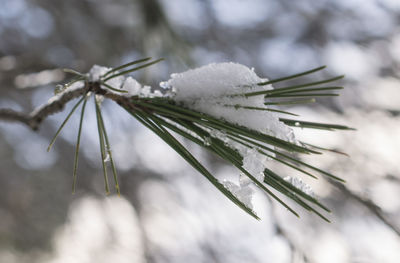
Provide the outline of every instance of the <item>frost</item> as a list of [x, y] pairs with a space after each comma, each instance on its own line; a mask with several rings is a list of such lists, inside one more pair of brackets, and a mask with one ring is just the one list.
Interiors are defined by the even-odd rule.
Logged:
[[300, 178], [296, 177], [293, 177], [287, 176], [283, 179], [293, 185], [295, 187], [299, 189], [305, 193], [311, 196], [315, 196], [315, 195], [311, 187], [312, 186], [310, 186], [302, 181]]
[[254, 191], [252, 190], [250, 186], [240, 186], [230, 181], [226, 180], [222, 182], [225, 188], [229, 190], [232, 194], [245, 204], [245, 206], [251, 209], [253, 209], [252, 199]]

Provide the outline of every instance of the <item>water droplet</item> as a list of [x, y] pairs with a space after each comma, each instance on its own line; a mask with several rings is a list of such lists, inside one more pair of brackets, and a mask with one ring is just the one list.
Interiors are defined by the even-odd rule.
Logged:
[[110, 155], [107, 151], [107, 153], [103, 161], [105, 162], [109, 162], [110, 160]]

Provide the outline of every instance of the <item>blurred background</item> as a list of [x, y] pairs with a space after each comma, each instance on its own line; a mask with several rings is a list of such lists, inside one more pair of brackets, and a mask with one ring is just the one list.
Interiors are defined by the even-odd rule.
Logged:
[[[78, 171], [78, 192], [72, 196], [71, 190], [74, 149], [79, 119], [75, 115], [67, 125], [50, 153], [46, 149], [51, 138], [71, 107], [45, 120], [37, 133], [18, 123], [0, 122], [0, 262], [9, 263], [20, 262], [73, 263], [94, 262], [238, 262], [400, 262], [400, 25], [400, 0], [273, 1], [267, 0], [77, 0], [63, 1], [41, 0], [0, 0], [0, 107], [29, 112], [47, 101], [53, 94], [55, 84], [66, 82], [69, 77], [60, 68], [72, 68], [86, 73], [93, 64], [115, 66], [147, 56], [164, 57], [166, 61], [136, 73], [135, 77], [142, 83], [155, 87], [172, 73], [214, 62], [234, 61], [253, 67], [260, 77], [277, 78], [327, 64], [328, 70], [302, 80], [315, 80], [324, 76], [347, 75], [342, 84], [346, 87], [339, 98], [318, 100], [314, 105], [289, 107], [304, 120], [343, 124], [354, 127], [359, 131], [331, 132], [295, 130], [297, 137], [308, 142], [346, 152], [350, 157], [332, 154], [310, 157], [306, 160], [345, 179], [344, 187], [325, 180], [307, 181], [321, 199], [332, 211], [329, 224], [295, 206], [302, 219], [296, 218], [285, 209], [260, 193], [254, 196], [255, 209], [262, 220], [256, 221], [234, 205], [160, 140], [112, 102], [104, 102], [104, 115], [120, 177], [122, 196], [105, 196], [103, 183], [94, 109], [89, 103], [83, 129], [81, 152]], [[185, 142], [194, 154], [221, 179], [237, 178], [238, 172], [192, 144]], [[271, 162], [271, 168], [285, 175], [302, 176], [295, 172]]]

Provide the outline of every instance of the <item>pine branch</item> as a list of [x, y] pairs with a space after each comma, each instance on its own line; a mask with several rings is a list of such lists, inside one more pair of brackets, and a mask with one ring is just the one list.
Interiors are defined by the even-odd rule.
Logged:
[[120, 104], [126, 105], [130, 103], [126, 97], [113, 93], [105, 94], [107, 91], [99, 86], [93, 85], [89, 85], [88, 83], [79, 88], [71, 91], [65, 90], [59, 98], [55, 99], [48, 103], [40, 106], [29, 113], [20, 112], [10, 109], [6, 108], [0, 109], [0, 120], [8, 122], [18, 122], [26, 125], [33, 130], [38, 130], [41, 124], [45, 119], [51, 115], [55, 114], [64, 110], [66, 104], [71, 101], [82, 96], [89, 91], [93, 91], [98, 93], [103, 94], [108, 98]]
[[[294, 181], [283, 177], [268, 168], [264, 159], [268, 158], [315, 178], [317, 177], [305, 169], [310, 169], [336, 180], [344, 182], [341, 178], [292, 157], [289, 153], [306, 154], [321, 154], [318, 150], [325, 148], [300, 143], [288, 136], [289, 126], [319, 129], [352, 129], [342, 125], [308, 122], [290, 119], [278, 118], [273, 114], [282, 114], [297, 115], [289, 112], [268, 108], [272, 105], [312, 102], [316, 99], [273, 102], [265, 101], [264, 97], [285, 98], [331, 96], [335, 94], [317, 92], [341, 89], [337, 86], [313, 88], [308, 87], [336, 81], [343, 76], [279, 89], [263, 88], [264, 83], [257, 82], [260, 78], [252, 71], [243, 65], [232, 63], [215, 64], [190, 71], [173, 76], [184, 79], [182, 88], [189, 98], [190, 103], [186, 104], [175, 97], [177, 90], [175, 86], [166, 88], [166, 94], [152, 92], [149, 86], [142, 86], [135, 80], [124, 75], [160, 62], [160, 59], [149, 62], [150, 58], [145, 58], [111, 69], [94, 65], [87, 75], [67, 68], [65, 71], [76, 76], [70, 83], [56, 86], [56, 95], [47, 103], [29, 114], [25, 114], [6, 109], [0, 110], [0, 120], [21, 122], [36, 130], [47, 116], [62, 110], [66, 103], [76, 98], [80, 98], [61, 125], [50, 144], [49, 150], [62, 129], [78, 107], [83, 102], [76, 146], [73, 170], [73, 192], [77, 178], [77, 168], [81, 131], [86, 102], [90, 96], [94, 96], [99, 141], [106, 193], [110, 193], [106, 166], [111, 165], [116, 190], [119, 195], [119, 186], [116, 169], [112, 156], [111, 149], [101, 111], [101, 103], [105, 97], [115, 102], [127, 111], [142, 124], [157, 135], [230, 200], [250, 215], [258, 219], [248, 198], [240, 195], [241, 187], [221, 182], [202, 165], [175, 137], [170, 131], [180, 135], [203, 147], [232, 165], [254, 185], [298, 217], [297, 212], [285, 202], [282, 196], [286, 196], [304, 209], [317, 215], [324, 220], [330, 222], [319, 210], [330, 212], [313, 194], [301, 180]], [[222, 111], [231, 113], [236, 118], [238, 113], [246, 113], [246, 118], [257, 117], [256, 121], [261, 123], [275, 118], [276, 124], [269, 126], [260, 126], [234, 119], [229, 121], [217, 113], [193, 109], [194, 100], [200, 99], [191, 96], [200, 90], [198, 85], [190, 86], [193, 81], [200, 81], [206, 79], [203, 96], [204, 102], [211, 98], [212, 104], [205, 107], [220, 106]], [[278, 82], [312, 73], [324, 68], [322, 67], [270, 82]], [[228, 71], [234, 72], [229, 79], [221, 79], [219, 72], [224, 74]], [[217, 97], [213, 89], [226, 91]], [[262, 165], [254, 166], [254, 162], [262, 162]], [[220, 96], [222, 101], [212, 101]], [[228, 99], [232, 99], [236, 103], [230, 104]], [[255, 82], [245, 82], [251, 79]]]

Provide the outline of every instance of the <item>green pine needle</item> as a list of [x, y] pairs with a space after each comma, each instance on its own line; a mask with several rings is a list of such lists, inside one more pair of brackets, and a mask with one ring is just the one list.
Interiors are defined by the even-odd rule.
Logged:
[[343, 152], [333, 149], [324, 148], [319, 146], [314, 145], [309, 143], [306, 143], [301, 141], [302, 144], [305, 145], [309, 146], [313, 148], [325, 151], [333, 152], [334, 153], [343, 155], [349, 157], [349, 155]]
[[58, 136], [63, 128], [75, 111], [76, 109], [82, 102], [85, 98], [86, 97], [82, 97], [74, 106], [61, 125], [52, 139], [47, 149], [48, 153], [50, 151], [56, 140]]
[[300, 116], [298, 115], [290, 112], [274, 109], [268, 108], [254, 107], [250, 106], [246, 106], [235, 104], [237, 105], [225, 105], [223, 106], [229, 107], [233, 107], [237, 109], [245, 109], [252, 110], [267, 111], [279, 113], [295, 116]]
[[[282, 91], [293, 90], [308, 87], [324, 84], [331, 82], [333, 82], [343, 78], [345, 76], [341, 75], [336, 77], [320, 81], [313, 82], [304, 84], [297, 85], [281, 88], [274, 89], [274, 90], [279, 91]], [[242, 94], [240, 95], [248, 97], [261, 95], [270, 94], [273, 90], [263, 90], [261, 91], [251, 92]]]
[[131, 62], [125, 64], [112, 69], [105, 73], [102, 77], [103, 78], [104, 78], [111, 74], [112, 73], [127, 67], [140, 63], [147, 61], [151, 59], [151, 57], [146, 58], [142, 59], [141, 59]]
[[105, 145], [107, 153], [110, 159], [110, 162], [113, 174], [115, 185], [115, 186], [118, 196], [120, 196], [120, 188], [117, 175], [116, 169], [113, 158], [112, 154], [111, 147], [106, 130], [101, 112], [100, 105], [98, 104], [97, 105], [99, 116], [99, 121], [101, 128], [101, 129], [103, 132], [104, 137], [105, 141]]
[[310, 153], [315, 152], [309, 149], [284, 140], [275, 137], [270, 135], [260, 133], [242, 126], [227, 122], [223, 120], [215, 118], [209, 115], [193, 111], [183, 107], [167, 103], [163, 103], [160, 101], [156, 101], [158, 102], [153, 104], [135, 100], [132, 102], [141, 106], [146, 107], [155, 111], [159, 114], [165, 117], [175, 117], [180, 118], [198, 123], [205, 126], [219, 130], [224, 130], [229, 131], [243, 135], [272, 145], [286, 150], [291, 151], [302, 153]]
[[300, 104], [315, 103], [316, 101], [315, 97], [310, 99], [306, 99], [296, 100], [288, 101], [270, 102], [264, 102], [264, 105], [295, 105]]
[[83, 123], [83, 121], [85, 109], [87, 102], [87, 94], [85, 94], [84, 97], [85, 99], [82, 106], [81, 112], [79, 125], [77, 138], [75, 154], [74, 159], [73, 175], [72, 192], [74, 194], [76, 189], [77, 175], [78, 160], [80, 144], [81, 134]]
[[187, 121], [186, 122], [186, 127], [197, 134], [199, 136], [203, 137], [203, 139], [210, 139], [211, 141], [209, 145], [204, 145], [202, 146], [208, 148], [222, 158], [231, 163], [247, 176], [260, 188], [280, 203], [296, 216], [299, 216], [294, 210], [278, 197], [274, 194], [246, 170], [242, 166], [242, 156], [232, 149], [224, 144], [221, 140], [214, 138], [206, 131]]
[[136, 71], [143, 68], [148, 67], [159, 62], [165, 60], [162, 58], [157, 60], [156, 60], [152, 62], [147, 63], [141, 66], [136, 67], [132, 69], [126, 70], [107, 77], [102, 81], [105, 82], [110, 79], [123, 75]]
[[324, 97], [335, 96], [339, 96], [339, 94], [331, 93], [295, 93], [297, 94], [292, 93], [290, 94], [279, 94], [269, 95], [268, 98], [286, 98], [303, 97]]
[[352, 128], [342, 125], [332, 124], [322, 123], [310, 122], [298, 120], [287, 119], [283, 118], [279, 118], [279, 120], [286, 124], [286, 125], [294, 127], [307, 128], [319, 129], [328, 130], [354, 130], [356, 129]]
[[96, 99], [96, 94], [94, 97], [96, 115], [99, 140], [101, 156], [103, 171], [105, 187], [106, 195], [110, 194], [110, 192], [108, 180], [106, 162], [105, 163], [106, 154], [105, 144], [104, 137], [104, 132], [102, 128], [101, 121], [100, 122], [101, 115], [100, 106]]
[[137, 111], [133, 112], [129, 109], [125, 108], [129, 113], [145, 126], [151, 130], [163, 140], [183, 158], [193, 167], [209, 180], [214, 186], [233, 202], [250, 215], [255, 218], [259, 220], [258, 216], [227, 189], [213, 176], [208, 171], [204, 166], [200, 164], [194, 156], [181, 144], [168, 132], [161, 126], [156, 124], [154, 121], [148, 118], [152, 117], [141, 111]]
[[[290, 163], [278, 158], [259, 149], [258, 152], [272, 159], [285, 165], [294, 169], [311, 177], [315, 179], [319, 179], [316, 176]], [[238, 138], [236, 138], [232, 135], [228, 135], [228, 138], [249, 148], [252, 148], [252, 146], [244, 142], [244, 141], [251, 142], [250, 140], [247, 140], [240, 137]], [[261, 148], [261, 146], [260, 145], [256, 145], [256, 146]]]
[[314, 73], [315, 72], [322, 70], [326, 68], [326, 66], [322, 66], [320, 67], [319, 67], [306, 71], [296, 74], [280, 78], [276, 79], [274, 79], [264, 82], [259, 83], [256, 85], [262, 86], [270, 84], [279, 82], [296, 78]]
[[316, 88], [300, 89], [286, 90], [282, 91], [278, 89], [272, 90], [264, 96], [269, 97], [273, 97], [274, 95], [283, 94], [300, 94], [306, 92], [312, 92], [325, 91], [338, 90], [343, 89], [343, 87], [335, 86], [331, 87], [324, 87]]
[[294, 186], [290, 183], [286, 181], [280, 176], [275, 173], [271, 170], [267, 168], [266, 168], [264, 172], [266, 176], [274, 180], [280, 184], [282, 184], [284, 187], [297, 194], [302, 198], [306, 199], [306, 200], [311, 202], [318, 206], [327, 212], [332, 212], [327, 207], [322, 204], [314, 197], [306, 193], [300, 189]]
[[82, 79], [86, 79], [87, 77], [86, 75], [82, 73], [72, 69], [64, 68], [66, 69], [63, 69], [64, 72], [72, 74], [82, 78]]
[[105, 86], [107, 88], [116, 92], [122, 93], [126, 93], [129, 91], [114, 88], [106, 83], [102, 82], [101, 85]]

